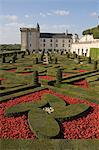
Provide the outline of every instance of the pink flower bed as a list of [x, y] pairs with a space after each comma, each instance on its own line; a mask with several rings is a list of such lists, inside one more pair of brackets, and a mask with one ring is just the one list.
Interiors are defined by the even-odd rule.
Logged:
[[56, 78], [52, 76], [39, 76], [40, 79], [50, 80], [54, 80]]
[[27, 120], [27, 115], [25, 114], [19, 116], [13, 117], [6, 117], [5, 118], [4, 113], [6, 109], [19, 103], [23, 103], [32, 101], [36, 101], [41, 100], [41, 96], [46, 93], [49, 93], [55, 95], [59, 97], [63, 100], [70, 104], [80, 103], [84, 103], [92, 107], [93, 109], [88, 115], [81, 117], [77, 119], [73, 119], [72, 121], [66, 121], [61, 124], [61, 128], [63, 129], [64, 139], [84, 139], [99, 138], [99, 117], [99, 108], [97, 104], [75, 98], [74, 98], [57, 93], [51, 90], [46, 90], [48, 89], [40, 91], [17, 98], [13, 99], [15, 100], [10, 100], [6, 102], [2, 102], [0, 105], [0, 114], [1, 126], [0, 137], [3, 138], [10, 138], [17, 139], [15, 138], [31, 139], [35, 139], [35, 135], [30, 129]]
[[89, 88], [89, 84], [88, 84], [87, 80], [84, 79], [84, 80], [74, 82], [73, 84], [79, 86], [83, 88]]

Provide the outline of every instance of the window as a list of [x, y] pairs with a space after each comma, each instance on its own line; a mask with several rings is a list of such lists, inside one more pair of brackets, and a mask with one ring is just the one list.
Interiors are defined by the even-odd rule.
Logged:
[[43, 47], [45, 47], [45, 44], [43, 44]]
[[70, 43], [72, 41], [69, 40], [68, 42]]
[[31, 44], [30, 42], [30, 46], [31, 48]]
[[43, 42], [45, 42], [45, 39], [43, 39]]
[[83, 48], [82, 50], [82, 56], [83, 54]]
[[61, 46], [64, 47], [64, 44]]
[[68, 47], [72, 46], [70, 45], [69, 43]]
[[50, 42], [52, 42], [52, 39], [50, 39]]
[[56, 44], [56, 47], [58, 47], [58, 44]]
[[78, 49], [78, 55], [80, 50], [81, 49]]
[[64, 39], [63, 42], [64, 44]]
[[56, 41], [57, 42], [58, 42], [57, 38]]
[[30, 37], [32, 35], [31, 31], [30, 33]]
[[52, 47], [52, 44], [50, 44], [50, 47]]

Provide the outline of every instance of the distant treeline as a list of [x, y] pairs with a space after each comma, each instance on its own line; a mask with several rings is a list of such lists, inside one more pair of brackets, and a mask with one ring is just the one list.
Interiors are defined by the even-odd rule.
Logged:
[[19, 50], [21, 49], [21, 44], [1, 44], [0, 46], [0, 50], [1, 52], [6, 51]]
[[82, 32], [84, 33], [81, 33], [84, 35], [91, 34], [89, 35], [93, 34], [94, 39], [99, 39], [99, 24], [98, 26], [90, 29], [88, 29]]

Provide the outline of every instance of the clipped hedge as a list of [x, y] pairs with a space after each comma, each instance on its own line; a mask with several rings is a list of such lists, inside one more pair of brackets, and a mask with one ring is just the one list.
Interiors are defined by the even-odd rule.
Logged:
[[[5, 95], [1, 97], [0, 98], [0, 102], [5, 101], [7, 101], [11, 99], [17, 98], [21, 96], [29, 94], [35, 92], [40, 91], [48, 88], [42, 87], [38, 87], [32, 88], [31, 86], [31, 88], [24, 91], [23, 90], [21, 91], [16, 92], [18, 93], [13, 93], [15, 92], [11, 90], [5, 92], [4, 91]], [[6, 92], [9, 93], [9, 91], [13, 92], [12, 93], [11, 95], [11, 93], [8, 95], [6, 95]], [[16, 89], [18, 88], [13, 88]]]
[[42, 138], [54, 137], [54, 136], [58, 135], [58, 134], [60, 130], [58, 123], [53, 119], [55, 118], [53, 118], [45, 112], [43, 110], [39, 109], [31, 109], [33, 110], [29, 111], [28, 116], [28, 120], [30, 128], [34, 133], [35, 130], [35, 132], [37, 136], [37, 137]]
[[[64, 119], [66, 119], [77, 116], [83, 113], [89, 109], [89, 108], [90, 107], [85, 104], [74, 104], [67, 106], [66, 105], [65, 101], [64, 101], [58, 97], [51, 94], [46, 94], [42, 97], [41, 101], [35, 102], [29, 102], [18, 104], [9, 108], [5, 111], [5, 115], [8, 116], [14, 115], [14, 114], [28, 111], [28, 122], [31, 130], [35, 133], [38, 138], [50, 138], [54, 137], [58, 135], [60, 131], [60, 128], [56, 119], [62, 119], [58, 121], [60, 121]], [[46, 105], [49, 104], [49, 107], [53, 108], [53, 112], [52, 113], [47, 111], [43, 110], [44, 106], [46, 109]]]

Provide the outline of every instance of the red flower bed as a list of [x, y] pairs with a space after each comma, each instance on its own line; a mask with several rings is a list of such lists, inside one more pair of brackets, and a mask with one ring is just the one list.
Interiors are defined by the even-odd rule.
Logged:
[[35, 137], [34, 133], [31, 131], [27, 122], [27, 115], [25, 114], [19, 116], [13, 117], [9, 117], [9, 118], [4, 116], [4, 113], [6, 109], [19, 103], [34, 101], [36, 101], [40, 100], [42, 95], [46, 93], [49, 93], [55, 95], [59, 97], [68, 103], [72, 104], [79, 103], [84, 103], [92, 107], [93, 107], [93, 111], [89, 111], [91, 112], [87, 115], [71, 121], [65, 121], [61, 126], [63, 129], [64, 138], [67, 139], [80, 139], [95, 138], [99, 138], [99, 131], [98, 133], [99, 125], [99, 116], [98, 111], [99, 113], [98, 105], [94, 103], [91, 103], [87, 101], [74, 98], [57, 93], [51, 90], [43, 90], [38, 92], [37, 92], [20, 97], [13, 100], [9, 100], [8, 102], [2, 102], [0, 105], [0, 112], [1, 128], [0, 137], [3, 138], [12, 138], [16, 139], [17, 138], [30, 139], [34, 139]]
[[89, 86], [87, 80], [84, 79], [84, 80], [77, 81], [72, 84], [75, 85], [79, 86], [83, 88], [89, 88]]
[[79, 70], [79, 72], [87, 72], [87, 70]]
[[40, 79], [50, 80], [54, 80], [56, 78], [52, 76], [46, 76], [48, 75], [44, 76], [39, 76]]
[[63, 72], [63, 76], [70, 76], [72, 74], [64, 73]]
[[23, 72], [18, 74], [22, 75], [32, 74], [34, 72]]
[[6, 70], [9, 72], [16, 72], [16, 69], [12, 69], [10, 70]]
[[28, 66], [25, 68], [34, 68], [32, 66]]
[[4, 78], [0, 78], [0, 82], [2, 80], [7, 80]]

